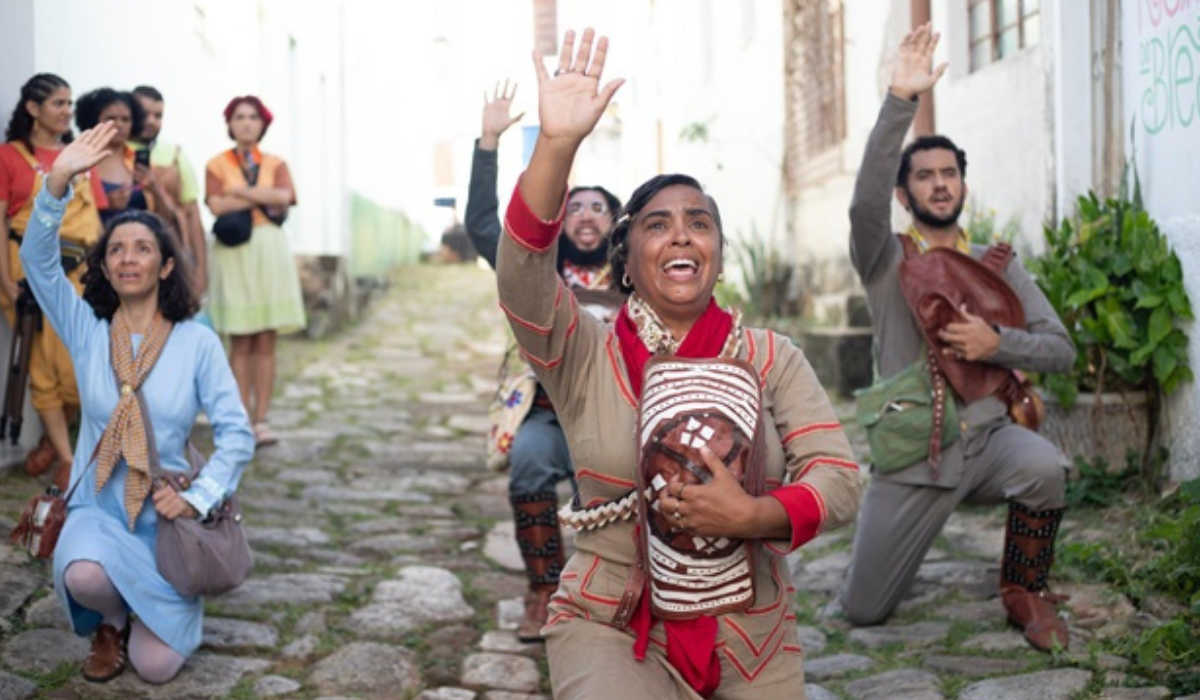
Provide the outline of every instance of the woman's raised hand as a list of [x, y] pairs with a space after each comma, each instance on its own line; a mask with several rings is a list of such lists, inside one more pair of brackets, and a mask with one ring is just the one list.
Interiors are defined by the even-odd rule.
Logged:
[[113, 122], [107, 121], [84, 132], [70, 144], [62, 149], [55, 160], [46, 184], [51, 194], [57, 198], [63, 197], [71, 180], [77, 175], [94, 167], [112, 152], [107, 148], [117, 130]]
[[556, 71], [551, 76], [546, 69], [541, 52], [535, 49], [534, 60], [539, 86], [539, 114], [541, 135], [549, 139], [562, 139], [578, 142], [587, 136], [596, 125], [617, 90], [623, 83], [624, 79], [615, 79], [600, 89], [600, 82], [603, 72], [608, 46], [607, 37], [595, 38], [595, 32], [590, 27], [583, 32], [576, 50], [574, 31], [565, 33]]

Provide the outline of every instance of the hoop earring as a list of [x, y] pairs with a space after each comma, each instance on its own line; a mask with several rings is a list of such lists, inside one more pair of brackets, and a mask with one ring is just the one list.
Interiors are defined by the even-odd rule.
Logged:
[[624, 287], [633, 288], [632, 282], [627, 272], [624, 272], [622, 278], [622, 284]]

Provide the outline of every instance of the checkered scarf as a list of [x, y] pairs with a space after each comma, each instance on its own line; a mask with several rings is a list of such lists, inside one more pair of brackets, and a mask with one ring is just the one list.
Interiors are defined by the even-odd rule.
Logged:
[[110, 478], [117, 463], [123, 456], [128, 466], [124, 501], [131, 531], [151, 490], [151, 483], [146, 425], [136, 393], [155, 364], [174, 326], [159, 314], [152, 322], [140, 345], [135, 359], [128, 320], [124, 308], [118, 308], [112, 320], [110, 337], [113, 368], [120, 383], [120, 398], [101, 437], [97, 450], [96, 492], [100, 491]]

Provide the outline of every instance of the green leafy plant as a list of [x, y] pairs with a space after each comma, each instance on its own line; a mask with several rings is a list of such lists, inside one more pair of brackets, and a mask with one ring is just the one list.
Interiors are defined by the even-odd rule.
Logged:
[[752, 227], [750, 235], [731, 239], [730, 244], [733, 261], [739, 269], [741, 283], [738, 295], [743, 302], [743, 310], [752, 319], [763, 320], [789, 314], [797, 304], [792, 297], [792, 282], [797, 268]]
[[1078, 477], [1068, 481], [1066, 487], [1067, 508], [1087, 507], [1105, 508], [1124, 499], [1127, 487], [1135, 481], [1139, 471], [1137, 465], [1138, 459], [1135, 452], [1124, 469], [1115, 472], [1109, 469], [1106, 460], [1099, 458], [1091, 462], [1080, 454], [1074, 457], [1075, 467]]
[[1187, 339], [1174, 320], [1194, 318], [1184, 287], [1181, 263], [1142, 204], [1139, 183], [1134, 172], [1132, 197], [1124, 185], [1118, 197], [1101, 201], [1093, 192], [1079, 198], [1077, 214], [1056, 228], [1045, 227], [1046, 253], [1027, 263], [1039, 285], [1066, 326], [1079, 352], [1072, 373], [1043, 376], [1040, 382], [1067, 407], [1072, 406], [1079, 391], [1149, 391], [1153, 398], [1173, 392], [1180, 384], [1193, 378], [1188, 362]]

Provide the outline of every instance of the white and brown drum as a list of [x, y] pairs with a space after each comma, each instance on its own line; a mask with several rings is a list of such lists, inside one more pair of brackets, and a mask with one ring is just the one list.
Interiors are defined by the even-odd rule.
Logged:
[[758, 373], [745, 361], [720, 359], [698, 360], [658, 356], [647, 363], [638, 423], [639, 458], [638, 479], [640, 492], [645, 495], [642, 511], [646, 568], [649, 574], [652, 613], [660, 619], [686, 619], [743, 610], [753, 605], [754, 561], [758, 543], [722, 537], [706, 537], [687, 532], [685, 523], [660, 507], [660, 499], [675, 476], [684, 484], [707, 484], [713, 477], [698, 450], [706, 445], [725, 465], [751, 496], [762, 495], [765, 481], [763, 451], [755, 447], [761, 431], [761, 395]]

